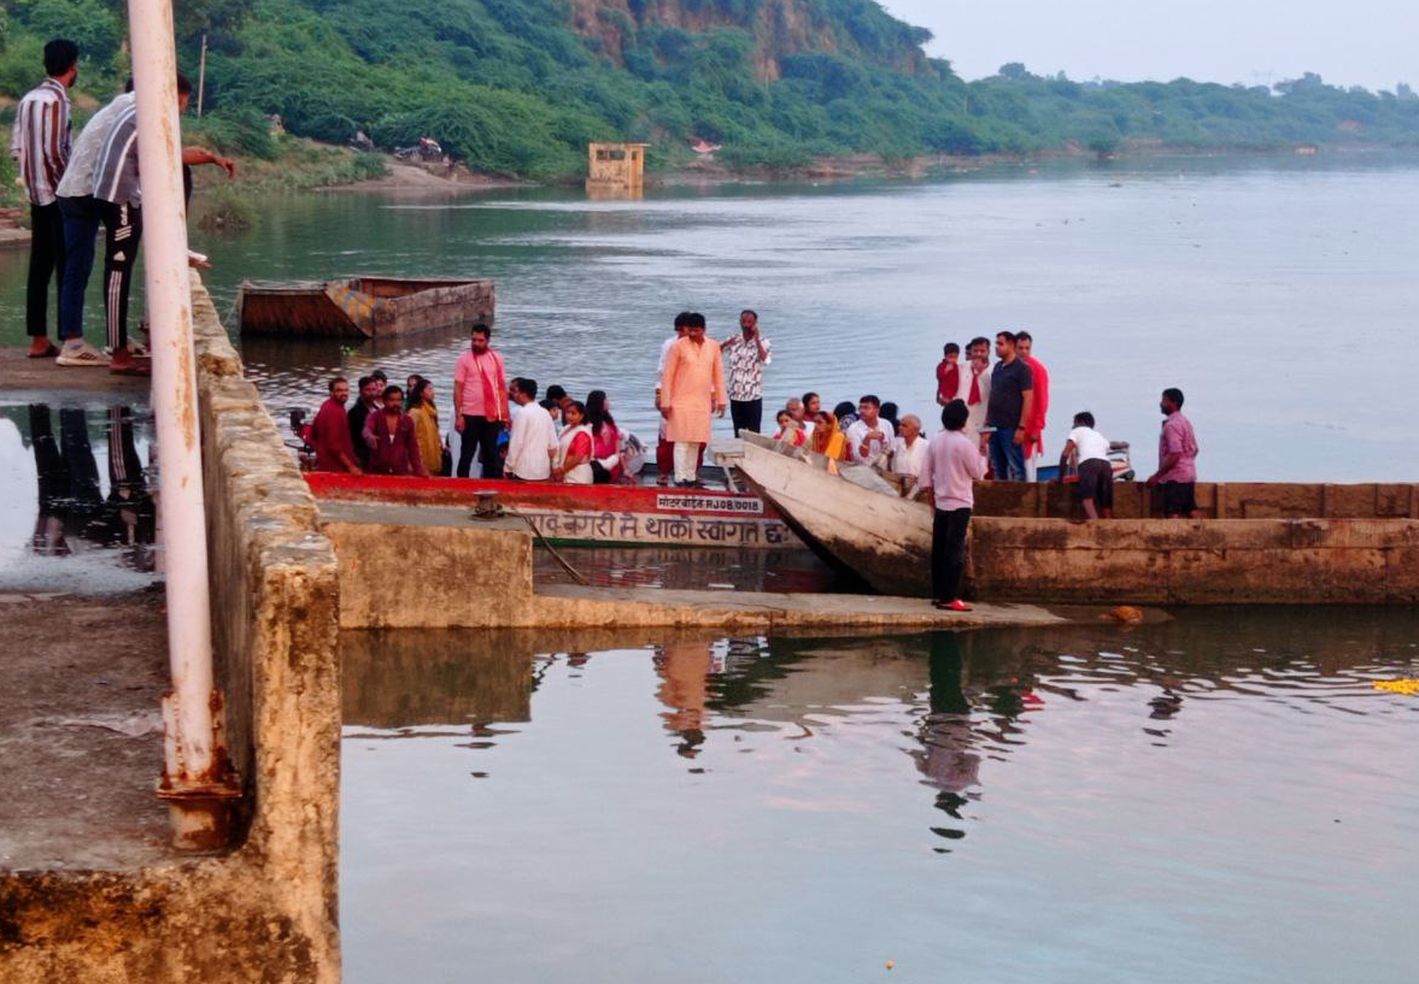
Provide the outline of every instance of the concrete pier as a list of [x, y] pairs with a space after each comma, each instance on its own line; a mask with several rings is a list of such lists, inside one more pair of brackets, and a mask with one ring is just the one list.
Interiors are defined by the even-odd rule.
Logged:
[[[229, 752], [244, 781], [237, 840], [225, 855], [196, 858], [175, 856], [158, 841], [137, 852], [131, 844], [97, 858], [63, 845], [30, 843], [21, 866], [0, 863], [0, 980], [11, 982], [71, 981], [98, 984], [138, 981], [335, 982], [340, 978], [337, 922], [339, 678], [336, 656], [338, 589], [334, 552], [317, 527], [315, 504], [232, 348], [205, 290], [194, 275], [194, 302], [215, 637], [219, 688], [225, 693]], [[32, 364], [38, 390], [51, 396], [56, 385], [89, 386], [94, 393], [134, 385], [99, 370], [64, 370], [39, 361]], [[161, 815], [153, 786], [161, 766], [160, 737], [147, 736], [153, 750], [144, 793]], [[131, 785], [132, 771], [92, 780], [122, 783], [127, 797], [141, 795]], [[158, 632], [145, 658], [162, 668], [165, 644]], [[88, 818], [118, 828], [133, 824], [129, 817]], [[62, 681], [73, 670], [60, 662], [44, 671]], [[92, 641], [98, 655], [119, 633], [111, 632]], [[7, 753], [6, 766], [43, 768], [41, 760], [22, 765]], [[17, 789], [8, 786], [0, 795], [10, 802]]]

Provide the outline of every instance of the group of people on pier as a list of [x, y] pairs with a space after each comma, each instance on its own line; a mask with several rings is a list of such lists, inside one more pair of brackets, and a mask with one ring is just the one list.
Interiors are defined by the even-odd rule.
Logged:
[[[104, 367], [119, 375], [148, 375], [150, 362], [146, 346], [130, 339], [127, 320], [131, 285], [143, 229], [138, 150], [138, 111], [131, 78], [123, 91], [94, 113], [76, 138], [72, 138], [70, 89], [78, 78], [80, 51], [75, 41], [57, 37], [46, 44], [43, 53], [44, 79], [18, 102], [9, 149], [17, 163], [29, 204], [31, 236], [27, 289], [26, 327], [30, 358], [51, 359], [64, 368]], [[103, 295], [107, 345], [101, 349], [84, 339], [85, 294], [96, 256], [96, 235], [103, 226]], [[191, 198], [193, 165], [214, 164], [234, 176], [235, 162], [204, 148], [187, 146], [181, 150], [185, 194]], [[193, 87], [181, 73], [175, 78], [179, 112], [185, 111]], [[50, 341], [49, 298], [51, 280], [56, 284], [54, 325], [58, 343]], [[192, 266], [207, 266], [205, 257], [189, 253]]]

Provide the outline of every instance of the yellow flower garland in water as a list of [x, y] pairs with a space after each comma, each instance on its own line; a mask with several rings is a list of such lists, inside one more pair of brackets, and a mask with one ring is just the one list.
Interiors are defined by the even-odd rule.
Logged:
[[1419, 679], [1399, 679], [1397, 680], [1373, 681], [1374, 689], [1410, 696], [1419, 696]]

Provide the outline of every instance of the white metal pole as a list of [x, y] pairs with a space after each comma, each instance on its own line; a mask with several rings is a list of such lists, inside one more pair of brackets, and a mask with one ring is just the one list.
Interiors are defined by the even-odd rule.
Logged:
[[221, 784], [226, 762], [215, 746], [213, 677], [207, 547], [182, 168], [173, 20], [170, 0], [129, 0], [130, 33], [137, 112], [146, 297], [152, 355], [152, 394], [159, 465], [159, 501], [166, 540], [167, 625], [173, 693], [165, 709], [170, 728], [161, 794], [170, 801], [178, 846], [214, 848], [210, 805], [202, 791]]
[[202, 37], [199, 67], [199, 75], [196, 113], [199, 118], [203, 115], [205, 88], [205, 74], [208, 45], [207, 36], [204, 32]]

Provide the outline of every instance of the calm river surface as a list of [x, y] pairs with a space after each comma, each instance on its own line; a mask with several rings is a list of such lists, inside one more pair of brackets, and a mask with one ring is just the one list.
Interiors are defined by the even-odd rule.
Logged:
[[[1007, 327], [1029, 327], [1054, 380], [1047, 448], [1056, 452], [1074, 410], [1090, 408], [1108, 437], [1133, 441], [1141, 468], [1154, 465], [1160, 389], [1180, 385], [1199, 433], [1203, 479], [1419, 480], [1419, 456], [1402, 451], [1414, 440], [1415, 311], [1419, 311], [1419, 169], [1413, 160], [1354, 159], [1187, 160], [1005, 171], [935, 181], [669, 189], [640, 202], [590, 202], [575, 192], [527, 190], [430, 201], [361, 194], [332, 194], [271, 200], [251, 234], [230, 240], [195, 232], [193, 243], [217, 264], [208, 278], [225, 312], [241, 278], [323, 278], [358, 272], [492, 276], [498, 283], [498, 344], [514, 373], [563, 384], [578, 396], [597, 386], [608, 389], [622, 422], [645, 434], [654, 431], [651, 392], [657, 353], [675, 311], [698, 308], [724, 338], [741, 307], [756, 307], [776, 353], [766, 381], [769, 403], [814, 388], [830, 402], [874, 392], [918, 412], [931, 411], [940, 345]], [[249, 343], [244, 354], [274, 407], [318, 405], [331, 370], [360, 375], [379, 364], [398, 377], [417, 370], [435, 380], [447, 408], [454, 360], [465, 339], [423, 337], [386, 350]], [[17, 342], [22, 334], [23, 255], [0, 253], [0, 341]]]
[[854, 639], [542, 638], [505, 634], [346, 635], [341, 914], [347, 982], [851, 982], [867, 980], [1041, 982], [1410, 982], [1419, 953], [1411, 919], [1419, 907], [1419, 699], [1375, 691], [1372, 680], [1419, 675], [1419, 620], [1413, 612], [1189, 611], [1168, 625]]
[[[1413, 610], [1188, 610], [1168, 625], [857, 639], [403, 633], [346, 636], [341, 917], [348, 982], [817, 982], [892, 981], [1412, 982], [1418, 961], [1419, 700], [1373, 690], [1374, 679], [1419, 676], [1419, 618]], [[193, 237], [217, 265], [208, 280], [225, 311], [241, 279], [314, 279], [354, 273], [491, 276], [498, 281], [498, 344], [514, 373], [611, 394], [621, 421], [649, 436], [655, 359], [675, 311], [699, 308], [723, 338], [741, 307], [756, 307], [776, 352], [766, 383], [770, 402], [814, 388], [830, 403], [873, 391], [918, 413], [930, 409], [941, 343], [1028, 326], [1054, 381], [1048, 448], [1056, 452], [1073, 410], [1091, 408], [1108, 437], [1132, 441], [1140, 470], [1153, 468], [1159, 390], [1182, 386], [1201, 441], [1203, 479], [1419, 481], [1413, 389], [1419, 285], [1419, 164], [1375, 159], [1276, 159], [1010, 170], [936, 181], [660, 190], [642, 202], [590, 202], [570, 191], [525, 190], [433, 201], [350, 193], [275, 199], [243, 238]], [[104, 408], [0, 407], [0, 474], [13, 502], [0, 512], [0, 587], [83, 574], [122, 590], [150, 581], [142, 515], [101, 479], [116, 454], [147, 459], [148, 415]], [[242, 351], [273, 409], [317, 406], [329, 373], [420, 372], [436, 380], [445, 409], [461, 337], [421, 337], [384, 348], [250, 343]], [[603, 583], [691, 584], [713, 578], [777, 588], [813, 571], [762, 560], [626, 564], [610, 556], [594, 572]], [[54, 450], [87, 484], [50, 526], [71, 536], [64, 550], [38, 549], [35, 489]], [[0, 343], [21, 341], [24, 255], [0, 253]]]

